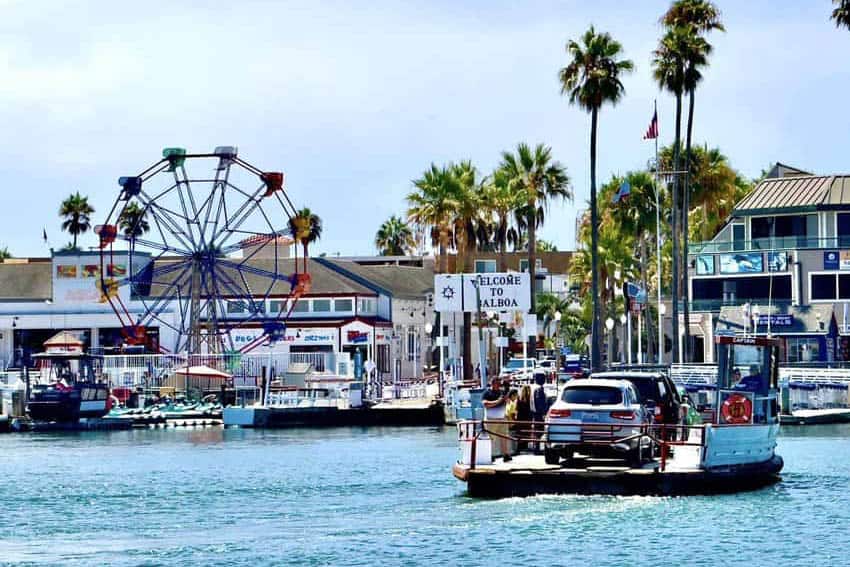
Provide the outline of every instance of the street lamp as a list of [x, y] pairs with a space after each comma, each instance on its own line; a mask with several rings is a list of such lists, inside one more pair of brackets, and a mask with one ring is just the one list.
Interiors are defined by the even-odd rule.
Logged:
[[614, 325], [614, 321], [611, 317], [607, 317], [605, 321], [605, 326], [608, 332], [608, 365], [610, 369], [612, 362], [612, 347], [613, 339], [612, 332]]

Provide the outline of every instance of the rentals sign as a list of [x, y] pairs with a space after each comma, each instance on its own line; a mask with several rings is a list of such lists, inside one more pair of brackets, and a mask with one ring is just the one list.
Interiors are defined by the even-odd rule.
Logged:
[[530, 308], [530, 279], [528, 273], [508, 273], [443, 274], [435, 275], [434, 302], [436, 312], [517, 311], [527, 312]]

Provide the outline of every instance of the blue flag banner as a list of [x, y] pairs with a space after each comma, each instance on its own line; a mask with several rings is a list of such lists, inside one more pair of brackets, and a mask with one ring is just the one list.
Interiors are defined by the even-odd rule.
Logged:
[[627, 181], [623, 181], [618, 190], [612, 198], [612, 203], [616, 204], [617, 203], [625, 199], [629, 196], [630, 192], [630, 185]]

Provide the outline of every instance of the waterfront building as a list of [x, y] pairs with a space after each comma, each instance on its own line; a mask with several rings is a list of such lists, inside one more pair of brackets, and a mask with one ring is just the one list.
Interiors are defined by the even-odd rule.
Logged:
[[[46, 341], [61, 331], [67, 331], [78, 338], [86, 350], [109, 353], [126, 352], [121, 326], [109, 303], [102, 302], [98, 286], [100, 271], [100, 252], [54, 252], [49, 258], [10, 259], [0, 263], [0, 362], [5, 368], [33, 364], [32, 354], [43, 351]], [[392, 292], [368, 280], [352, 277], [329, 262], [311, 258], [307, 265], [312, 278], [312, 289], [295, 303], [282, 340], [269, 347], [259, 346], [257, 352], [290, 353], [348, 353], [352, 358], [358, 350], [364, 361], [377, 359], [388, 376], [392, 367], [390, 347], [394, 339]], [[168, 324], [168, 317], [180, 316], [176, 309], [165, 309], [159, 316], [164, 324], [152, 323], [146, 327], [146, 346], [134, 348], [133, 352], [156, 352], [158, 345], [174, 344], [174, 331]], [[261, 310], [271, 315], [288, 308], [289, 283], [281, 280], [262, 301]], [[236, 347], [248, 345], [262, 334], [262, 318], [231, 332]], [[129, 262], [128, 253], [115, 251], [106, 269], [119, 278], [126, 273]], [[119, 292], [128, 312], [135, 317], [144, 314], [145, 304], [123, 287]], [[234, 300], [226, 302], [226, 319], [237, 323], [247, 317], [244, 302]], [[421, 365], [405, 364], [399, 369], [404, 377], [422, 376]], [[280, 261], [281, 272], [294, 271], [294, 260], [285, 258]], [[422, 360], [424, 355], [418, 353], [411, 359]], [[432, 272], [422, 278], [432, 282]], [[423, 327], [421, 317], [412, 321]], [[402, 298], [396, 301], [401, 305], [409, 300]], [[134, 259], [143, 263], [144, 257]]]
[[[687, 322], [692, 338], [693, 361], [714, 361], [713, 338], [716, 333], [768, 334], [781, 338], [780, 360], [785, 363], [850, 360], [850, 193], [850, 175], [815, 175], [781, 164], [777, 164], [734, 209], [728, 221], [710, 241], [693, 243], [688, 250], [691, 319]], [[680, 320], [679, 333], [683, 332], [685, 322]]]

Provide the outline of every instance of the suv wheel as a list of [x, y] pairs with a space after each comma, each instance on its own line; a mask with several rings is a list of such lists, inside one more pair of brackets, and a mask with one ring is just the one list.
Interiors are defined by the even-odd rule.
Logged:
[[546, 447], [544, 450], [544, 457], [546, 464], [555, 465], [559, 464], [560, 460], [560, 456], [559, 452], [552, 448]]

